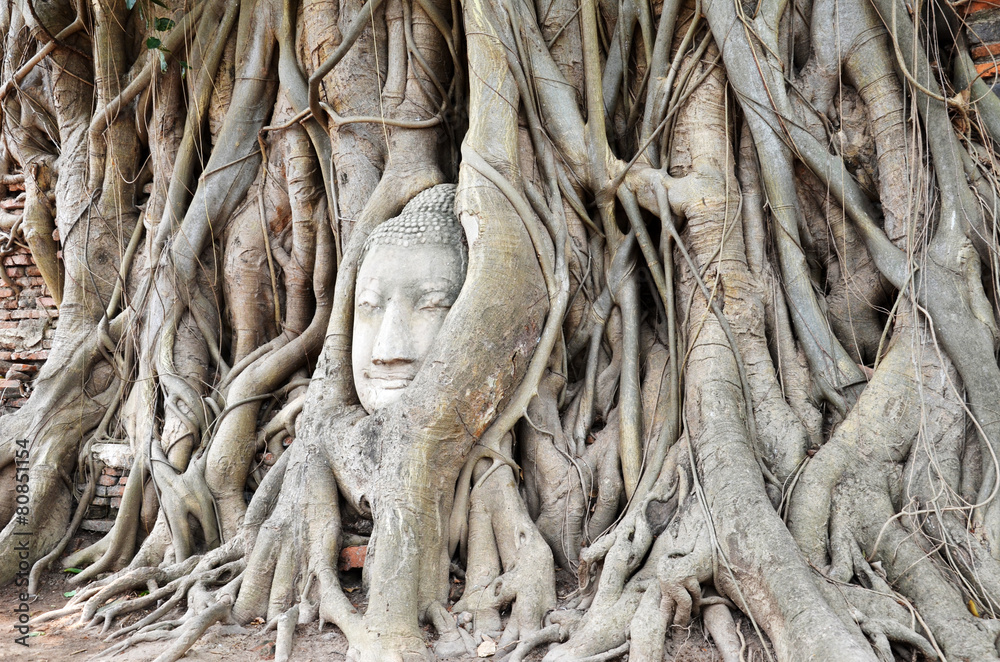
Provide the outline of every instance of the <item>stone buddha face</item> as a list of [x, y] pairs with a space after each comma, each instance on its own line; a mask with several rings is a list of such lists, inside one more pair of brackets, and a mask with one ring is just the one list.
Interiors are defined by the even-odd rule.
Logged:
[[[356, 282], [352, 352], [353, 377], [361, 405], [370, 413], [397, 400], [416, 376], [464, 282], [467, 262], [463, 231], [453, 213], [454, 186], [447, 185], [432, 188], [416, 197], [399, 216], [384, 223], [372, 233], [363, 252]], [[425, 209], [436, 191], [437, 208]], [[443, 194], [436, 189], [448, 188]]]

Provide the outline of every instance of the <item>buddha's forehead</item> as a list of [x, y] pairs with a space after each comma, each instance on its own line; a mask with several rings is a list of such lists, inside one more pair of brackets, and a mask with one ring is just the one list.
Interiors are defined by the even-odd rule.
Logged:
[[460, 287], [464, 279], [464, 271], [461, 251], [459, 246], [435, 243], [409, 245], [375, 245], [370, 248], [359, 270], [357, 282], [358, 289], [371, 289], [382, 290], [395, 287], [454, 286]]

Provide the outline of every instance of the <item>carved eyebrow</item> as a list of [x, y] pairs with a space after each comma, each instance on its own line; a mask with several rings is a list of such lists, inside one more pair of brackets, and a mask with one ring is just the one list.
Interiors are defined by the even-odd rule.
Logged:
[[426, 294], [436, 292], [441, 292], [446, 293], [455, 287], [456, 283], [452, 280], [445, 278], [435, 278], [421, 283], [420, 287], [421, 293]]
[[379, 291], [370, 287], [361, 287], [356, 291], [355, 298], [356, 302], [367, 300], [381, 300], [382, 296]]

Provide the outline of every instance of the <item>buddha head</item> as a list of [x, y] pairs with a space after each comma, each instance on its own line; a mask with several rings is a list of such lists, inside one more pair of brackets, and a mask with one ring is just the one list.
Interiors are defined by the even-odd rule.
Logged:
[[415, 378], [464, 282], [468, 258], [464, 232], [454, 212], [455, 185], [448, 184], [434, 187], [419, 194], [405, 206], [400, 215], [383, 223], [368, 237], [361, 254], [355, 292], [352, 362], [353, 377], [361, 405], [370, 413], [396, 401]]

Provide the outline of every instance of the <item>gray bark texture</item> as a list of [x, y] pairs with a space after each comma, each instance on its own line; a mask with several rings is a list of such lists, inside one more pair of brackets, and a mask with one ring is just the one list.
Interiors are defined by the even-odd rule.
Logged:
[[[519, 661], [540, 648], [546, 662], [665, 659], [668, 642], [698, 617], [726, 662], [745, 659], [748, 635], [768, 660], [1000, 660], [1000, 368], [996, 356], [1000, 335], [1000, 101], [974, 71], [959, 4], [864, 0], [739, 3], [725, 0], [8, 0], [0, 4], [0, 193], [23, 181], [23, 208], [0, 218], [0, 256], [24, 244], [61, 309], [54, 347], [23, 408], [0, 418], [0, 582], [29, 581], [57, 563], [81, 569], [78, 592], [61, 611], [104, 631], [137, 612], [116, 636], [116, 651], [169, 624], [160, 661], [180, 659], [213, 623], [264, 618], [278, 627], [278, 658], [293, 656], [294, 623], [331, 623], [347, 636], [351, 661], [469, 659], [495, 644], [495, 658]], [[98, 443], [125, 443], [135, 458], [114, 528], [97, 543], [64, 557], [102, 469], [91, 448]], [[345, 547], [365, 547], [366, 610], [357, 610], [342, 589], [337, 560]], [[426, 248], [428, 225], [456, 219], [465, 241]], [[577, 578], [576, 591], [557, 596], [558, 568]], [[16, 551], [21, 538], [31, 539], [27, 562]]]

